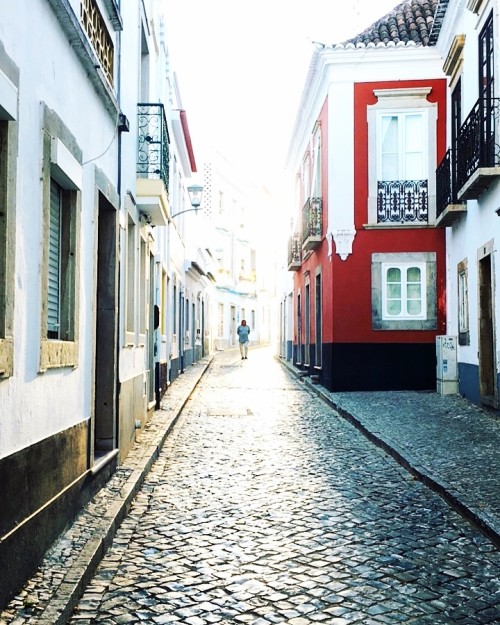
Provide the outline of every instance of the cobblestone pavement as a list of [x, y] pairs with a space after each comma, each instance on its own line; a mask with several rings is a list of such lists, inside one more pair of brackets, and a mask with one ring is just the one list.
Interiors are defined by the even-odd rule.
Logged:
[[[63, 533], [49, 550], [38, 570], [5, 609], [0, 612], [0, 625], [63, 625], [115, 533], [117, 527], [126, 514], [144, 478], [158, 455], [159, 451], [170, 432], [185, 402], [208, 366], [212, 358], [205, 358], [190, 367], [172, 383], [162, 401], [160, 410], [156, 411], [144, 430], [140, 432], [139, 439], [107, 484], [79, 514], [72, 525]], [[8, 570], [1, 570], [0, 574], [8, 574]]]
[[457, 395], [440, 395], [434, 392], [392, 392], [332, 393], [319, 386], [314, 390], [329, 401], [333, 407], [352, 422], [372, 440], [388, 451], [422, 480], [443, 496], [455, 507], [484, 530], [500, 548], [500, 421], [497, 413], [485, 410]]
[[140, 623], [192, 625], [233, 624], [347, 625], [354, 623], [365, 625], [401, 623], [417, 625], [500, 623], [500, 555], [491, 542], [447, 505], [445, 501], [400, 466], [276, 362], [268, 350], [252, 350], [244, 363], [234, 352], [217, 357], [185, 407], [180, 422], [168, 438], [107, 552], [70, 620], [71, 625]]

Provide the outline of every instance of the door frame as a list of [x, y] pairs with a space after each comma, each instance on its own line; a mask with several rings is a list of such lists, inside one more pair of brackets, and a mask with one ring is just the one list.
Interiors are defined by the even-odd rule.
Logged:
[[494, 303], [495, 299], [494, 266], [494, 240], [492, 239], [480, 247], [477, 252], [478, 290], [478, 354], [479, 376], [479, 390], [482, 403], [493, 408], [499, 408], [498, 394], [496, 352], [495, 311]]

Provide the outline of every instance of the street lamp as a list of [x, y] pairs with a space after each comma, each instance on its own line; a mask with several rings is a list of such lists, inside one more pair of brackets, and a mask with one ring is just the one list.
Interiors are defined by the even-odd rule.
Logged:
[[191, 205], [191, 208], [185, 209], [171, 216], [172, 219], [186, 212], [194, 211], [197, 212], [200, 207], [202, 198], [203, 186], [194, 184], [188, 187], [187, 188]]

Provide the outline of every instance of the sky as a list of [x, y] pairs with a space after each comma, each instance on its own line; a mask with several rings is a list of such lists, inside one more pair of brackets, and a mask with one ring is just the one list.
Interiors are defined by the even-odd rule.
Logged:
[[164, 0], [167, 36], [172, 66], [177, 75], [183, 107], [187, 113], [196, 159], [214, 147], [238, 170], [247, 172], [255, 183], [270, 186], [282, 175], [294, 124], [313, 51], [315, 41], [328, 44], [340, 42], [357, 34], [399, 4], [398, 0], [270, 0], [256, 0], [244, 3], [234, 0]]

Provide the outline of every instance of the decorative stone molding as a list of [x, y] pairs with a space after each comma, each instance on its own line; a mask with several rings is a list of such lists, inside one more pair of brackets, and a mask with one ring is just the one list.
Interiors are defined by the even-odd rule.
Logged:
[[469, 0], [467, 4], [467, 9], [476, 14], [479, 14], [481, 9], [481, 5], [483, 4], [484, 0]]
[[449, 76], [452, 77], [456, 74], [462, 60], [462, 54], [465, 43], [466, 36], [463, 34], [459, 34], [461, 35], [456, 35], [451, 46], [444, 64], [443, 67], [444, 72]]
[[349, 255], [352, 254], [352, 246], [356, 233], [355, 229], [337, 229], [332, 232], [332, 236], [335, 242], [336, 252], [342, 260], [346, 260]]

